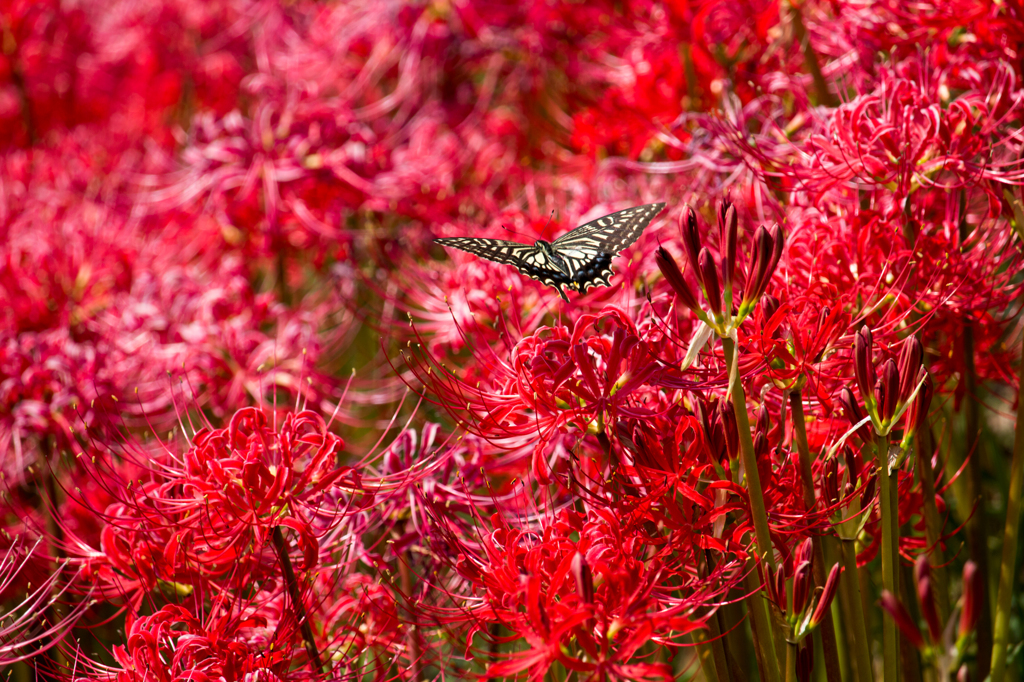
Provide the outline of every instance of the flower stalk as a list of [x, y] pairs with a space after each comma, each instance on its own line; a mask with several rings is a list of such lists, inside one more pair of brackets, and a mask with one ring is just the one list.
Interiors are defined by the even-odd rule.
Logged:
[[1024, 359], [1022, 359], [1018, 377], [1019, 392], [1016, 419], [1014, 446], [1012, 455], [1007, 503], [1007, 515], [1003, 537], [1002, 554], [999, 573], [998, 594], [994, 619], [993, 644], [991, 663], [991, 682], [1004, 682], [1006, 671], [1009, 641], [1010, 614], [1014, 589], [1014, 578], [1020, 526], [1022, 488], [1024, 488], [1024, 398]]

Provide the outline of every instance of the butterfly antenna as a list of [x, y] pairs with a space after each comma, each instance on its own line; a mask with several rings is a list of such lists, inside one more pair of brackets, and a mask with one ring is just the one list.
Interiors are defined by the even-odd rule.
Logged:
[[522, 237], [529, 238], [525, 235], [514, 230], [510, 228], [504, 224], [500, 225], [507, 231], [511, 234], [516, 235]]

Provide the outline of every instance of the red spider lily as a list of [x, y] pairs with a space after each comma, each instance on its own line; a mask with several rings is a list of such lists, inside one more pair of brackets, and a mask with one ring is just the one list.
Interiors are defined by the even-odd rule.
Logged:
[[[645, 663], [635, 655], [657, 630], [665, 633], [663, 642], [701, 626], [701, 618], [693, 609], [721, 588], [722, 582], [738, 579], [726, 562], [708, 579], [698, 579], [687, 566], [688, 561], [666, 555], [638, 562], [634, 556], [646, 543], [638, 528], [623, 526], [609, 510], [584, 517], [567, 512], [535, 529], [519, 529], [500, 523], [475, 552], [463, 543], [457, 568], [462, 576], [485, 591], [484, 600], [466, 616], [488, 622], [498, 622], [517, 633], [529, 648], [489, 666], [486, 676], [496, 678], [526, 672], [531, 679], [541, 677], [555, 662], [592, 679], [662, 679], [666, 673], [660, 665]], [[583, 564], [594, 578], [580, 583]], [[579, 541], [572, 541], [570, 533], [579, 533]]]

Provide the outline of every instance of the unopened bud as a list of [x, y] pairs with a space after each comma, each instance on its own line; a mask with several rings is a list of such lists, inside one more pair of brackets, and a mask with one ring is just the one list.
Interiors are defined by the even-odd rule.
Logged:
[[807, 561], [803, 561], [798, 564], [793, 576], [793, 613], [798, 614], [803, 612], [807, 605], [807, 600], [812, 586], [811, 573], [811, 562]]
[[879, 417], [886, 422], [890, 421], [895, 413], [900, 397], [899, 387], [900, 383], [899, 372], [896, 362], [890, 358], [883, 365], [878, 381], [884, 383], [884, 399], [878, 399]]
[[765, 324], [773, 317], [780, 307], [780, 303], [778, 299], [770, 294], [766, 294], [760, 298], [760, 305]]
[[717, 272], [717, 265], [714, 257], [705, 246], [698, 255], [698, 272], [710, 310], [716, 315], [723, 314], [722, 293], [719, 287]]
[[767, 435], [770, 429], [770, 422], [768, 409], [763, 402], [756, 411], [755, 416], [755, 432]]
[[693, 292], [686, 281], [674, 258], [664, 247], [659, 247], [656, 253], [656, 263], [666, 280], [672, 288], [682, 304], [691, 310], [700, 310], [700, 306]]
[[737, 239], [737, 216], [735, 207], [728, 200], [724, 200], [719, 208], [718, 219], [721, 243], [723, 251], [722, 271], [723, 275], [723, 284], [730, 286], [733, 279], [736, 259]]
[[827, 578], [823, 589], [816, 605], [810, 621], [810, 627], [816, 627], [823, 619], [829, 608], [838, 588], [840, 574], [842, 569], [839, 563], [833, 565]]
[[881, 596], [881, 606], [894, 620], [898, 628], [917, 649], [922, 649], [925, 643], [923, 636], [904, 606], [893, 594], [884, 589]]
[[926, 369], [921, 366], [917, 380], [919, 383], [924, 378], [924, 382], [915, 399], [908, 409], [907, 420], [907, 431], [916, 432], [926, 423], [934, 388], [932, 380]]
[[[851, 425], [861, 422], [865, 417], [865, 415], [851, 390], [845, 387], [840, 391], [839, 402], [842, 407], [845, 414]], [[859, 427], [856, 432], [859, 437], [866, 442], [869, 442], [871, 438], [871, 432], [868, 424]]]
[[872, 358], [872, 339], [871, 330], [865, 325], [856, 332], [854, 342], [854, 373], [861, 395], [868, 400], [875, 385], [876, 381]]
[[823, 486], [823, 490], [827, 502], [829, 506], [834, 506], [838, 504], [839, 498], [838, 458], [832, 457], [824, 461]]
[[922, 365], [923, 349], [919, 340], [914, 336], [910, 336], [905, 340], [900, 354], [898, 366], [899, 382], [899, 402], [906, 402], [916, 386], [916, 382]]
[[577, 592], [583, 602], [587, 604], [593, 604], [594, 600], [594, 588], [592, 572], [582, 553], [577, 551], [573, 557], [571, 565], [571, 571], [575, 579]]
[[749, 303], [755, 302], [763, 292], [760, 288], [761, 281], [765, 279], [770, 263], [773, 250], [773, 245], [770, 234], [763, 226], [759, 226], [754, 233], [752, 249], [752, 256], [748, 265], [748, 270], [744, 284], [743, 301]]
[[814, 678], [814, 648], [809, 643], [805, 643], [797, 652], [796, 665], [796, 676], [798, 682], [811, 682]]
[[680, 229], [685, 253], [690, 265], [694, 272], [698, 272], [698, 255], [701, 248], [697, 217], [696, 212], [687, 204], [680, 216]]
[[958, 633], [961, 638], [974, 630], [980, 617], [982, 602], [984, 598], [984, 586], [983, 582], [984, 577], [980, 574], [977, 564], [969, 560], [964, 564], [963, 575], [963, 602]]
[[726, 400], [718, 400], [718, 412], [724, 435], [728, 457], [732, 459], [737, 456], [739, 449], [739, 433], [735, 413], [732, 403]]
[[861, 496], [861, 507], [864, 508], [872, 504], [876, 496], [877, 480], [877, 475], [872, 475], [865, 485], [864, 490]]

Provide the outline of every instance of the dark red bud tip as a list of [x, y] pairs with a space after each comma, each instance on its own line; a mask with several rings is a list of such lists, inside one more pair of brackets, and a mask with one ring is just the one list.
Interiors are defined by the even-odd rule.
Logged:
[[722, 293], [719, 287], [717, 272], [717, 265], [713, 256], [705, 246], [698, 255], [698, 271], [710, 309], [716, 315], [721, 315], [723, 311], [722, 302]]
[[861, 395], [865, 397], [870, 396], [876, 382], [872, 356], [872, 337], [870, 328], [863, 326], [855, 333], [854, 346], [854, 373]]
[[839, 564], [834, 564], [827, 578], [822, 592], [812, 615], [810, 623], [811, 627], [816, 627], [824, 618], [838, 589], [839, 579], [842, 569]]
[[737, 244], [737, 216], [735, 208], [730, 201], [726, 200], [721, 203], [718, 216], [721, 244], [724, 255], [722, 264], [723, 278], [723, 283], [733, 281]]
[[925, 368], [921, 366], [917, 380], [918, 384], [924, 378], [924, 383], [918, 393], [913, 403], [908, 410], [907, 427], [910, 430], [916, 432], [919, 427], [926, 422], [928, 413], [934, 390], [933, 383]]
[[972, 561], [967, 561], [963, 570], [963, 602], [958, 633], [960, 637], [964, 637], [976, 627], [981, 611], [982, 600], [984, 599], [984, 577], [980, 573], [977, 565]]
[[794, 573], [793, 582], [793, 610], [794, 614], [798, 614], [803, 613], [806, 607], [812, 584], [811, 575], [811, 564], [808, 560], [799, 563]]
[[864, 487], [864, 491], [861, 497], [861, 507], [864, 508], [868, 506], [874, 502], [876, 496], [877, 484], [877, 476], [872, 475]]
[[899, 377], [899, 402], [906, 402], [915, 388], [919, 373], [922, 366], [923, 350], [921, 343], [916, 337], [910, 336], [905, 341], [902, 347], [898, 365]]
[[890, 358], [883, 364], [881, 374], [879, 380], [884, 386], [884, 399], [879, 399], [878, 404], [881, 419], [887, 421], [891, 419], [895, 413], [900, 397], [899, 387], [900, 383], [900, 377], [896, 362]]
[[675, 260], [665, 248], [660, 246], [656, 252], [656, 263], [663, 275], [674, 291], [682, 304], [691, 310], [700, 310], [700, 306], [694, 294], [690, 288]]
[[768, 410], [763, 402], [756, 411], [755, 416], [755, 432], [763, 433], [767, 435], [770, 428], [770, 423]]
[[572, 560], [571, 567], [571, 571], [575, 579], [577, 592], [583, 602], [587, 604], [594, 604], [594, 587], [592, 573], [582, 553], [577, 551]]
[[718, 415], [723, 429], [727, 452], [730, 459], [735, 458], [739, 451], [739, 433], [734, 409], [732, 403], [726, 400], [718, 400]]
[[881, 606], [894, 620], [898, 628], [917, 649], [922, 649], [925, 643], [922, 634], [902, 603], [893, 595], [888, 590], [883, 590], [881, 597]]
[[770, 257], [773, 250], [773, 246], [769, 232], [764, 226], [759, 226], [754, 232], [752, 252], [744, 284], [743, 301], [749, 303], [756, 301], [763, 292], [759, 289], [760, 283], [764, 278], [770, 264]]
[[797, 682], [811, 682], [814, 678], [814, 648], [810, 644], [806, 644], [798, 650], [796, 664], [796, 674]]
[[[864, 419], [866, 415], [857, 401], [852, 391], [845, 387], [840, 391], [839, 402], [845, 414], [851, 425], [857, 424]], [[869, 426], [866, 424], [858, 429], [857, 433], [866, 443], [871, 438]]]
[[760, 462], [767, 457], [770, 449], [767, 439], [764, 433], [758, 432], [753, 436], [753, 447], [756, 460]]
[[763, 316], [766, 324], [777, 313], [780, 306], [780, 303], [778, 299], [770, 294], [765, 294], [760, 300], [760, 304]]
[[698, 272], [698, 255], [701, 248], [699, 233], [697, 216], [695, 211], [687, 204], [680, 216], [680, 228], [685, 254], [693, 270]]
[[813, 543], [811, 539], [807, 538], [798, 545], [794, 555], [794, 563], [799, 564], [803, 562], [811, 562], [813, 555]]
[[840, 499], [839, 487], [838, 464], [838, 460], [835, 456], [826, 460], [824, 464], [824, 473], [822, 481], [823, 489], [828, 505], [833, 506], [837, 505]]
[[761, 296], [766, 290], [776, 270], [782, 254], [785, 238], [781, 228], [777, 223], [768, 230], [769, 246], [765, 256], [765, 266], [761, 275], [757, 281], [755, 287], [755, 297]]
[[922, 614], [927, 625], [930, 639], [933, 643], [937, 643], [941, 641], [942, 629], [939, 618], [936, 605], [930, 577], [926, 575], [916, 581], [917, 594]]

